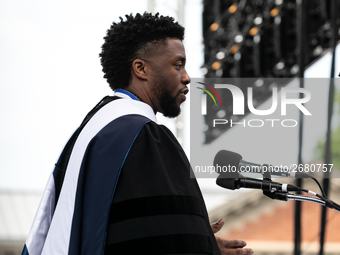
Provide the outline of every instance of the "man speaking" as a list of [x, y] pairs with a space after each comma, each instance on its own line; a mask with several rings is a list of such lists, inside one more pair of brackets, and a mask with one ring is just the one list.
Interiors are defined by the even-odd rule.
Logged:
[[[165, 126], [158, 125], [155, 115], [158, 111], [169, 117], [177, 117], [180, 112], [180, 105], [185, 101], [190, 78], [185, 69], [186, 57], [183, 44], [184, 30], [173, 18], [146, 13], [134, 15], [128, 15], [118, 23], [113, 23], [107, 33], [100, 55], [104, 76], [114, 92], [114, 97], [96, 110], [79, 131], [64, 171], [57, 166], [48, 183], [23, 251], [24, 255], [45, 254], [90, 254], [228, 254], [252, 254], [252, 250], [242, 248], [246, 245], [244, 241], [215, 238], [214, 234], [223, 226], [223, 219], [210, 226], [205, 204], [196, 180], [190, 177], [190, 165], [184, 152], [174, 136]], [[56, 179], [62, 184], [60, 189], [56, 189]]]

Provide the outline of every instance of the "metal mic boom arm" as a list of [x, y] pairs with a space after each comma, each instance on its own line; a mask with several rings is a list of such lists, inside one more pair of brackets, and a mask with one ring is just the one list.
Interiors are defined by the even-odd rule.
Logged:
[[332, 201], [328, 199], [326, 201], [320, 198], [313, 196], [307, 196], [299, 194], [295, 194], [284, 192], [276, 192], [278, 191], [273, 192], [267, 191], [263, 191], [263, 194], [273, 199], [285, 201], [289, 200], [304, 201], [316, 203], [334, 210], [338, 212], [340, 212], [340, 206]]

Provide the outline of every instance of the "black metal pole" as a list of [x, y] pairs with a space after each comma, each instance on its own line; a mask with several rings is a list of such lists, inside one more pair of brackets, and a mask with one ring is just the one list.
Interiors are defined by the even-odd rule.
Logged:
[[213, 5], [213, 11], [215, 19], [221, 15], [220, 8], [220, 0], [214, 0]]
[[[299, 73], [298, 77], [300, 78], [300, 87], [303, 88], [304, 86], [305, 55], [306, 21], [305, 11], [306, 13], [306, 0], [296, 0], [297, 8], [297, 41], [298, 53], [299, 53], [298, 57]], [[295, 201], [294, 224], [294, 255], [301, 255], [301, 213], [302, 205], [300, 201]], [[302, 164], [302, 157], [303, 135], [303, 114], [300, 110], [299, 121], [299, 141], [298, 160], [298, 164]], [[301, 188], [303, 184], [300, 178], [296, 180], [296, 185]], [[300, 93], [300, 99], [302, 96]]]
[[[323, 186], [324, 191], [327, 197], [329, 192], [330, 186], [330, 177], [329, 167], [328, 167], [331, 162], [332, 157], [331, 154], [331, 122], [333, 113], [334, 95], [334, 85], [335, 65], [336, 45], [338, 34], [337, 36], [338, 31], [338, 27], [336, 22], [337, 0], [331, 0], [331, 16], [332, 36], [331, 43], [332, 55], [332, 59], [330, 77], [329, 95], [328, 102], [328, 110], [327, 129], [326, 138], [325, 153], [324, 162], [327, 166], [327, 172], [324, 173]], [[326, 227], [327, 207], [322, 207], [321, 219], [320, 232], [320, 246], [319, 255], [324, 255], [324, 247]]]

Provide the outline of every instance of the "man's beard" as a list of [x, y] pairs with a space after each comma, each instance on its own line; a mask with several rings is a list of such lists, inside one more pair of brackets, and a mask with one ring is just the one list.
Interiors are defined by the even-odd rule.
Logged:
[[162, 75], [158, 75], [154, 77], [155, 79], [154, 88], [153, 86], [154, 92], [159, 101], [162, 112], [165, 117], [174, 118], [178, 116], [180, 114], [181, 110], [176, 101], [177, 95], [176, 97], [172, 97], [170, 91], [167, 89], [170, 87], [167, 83], [167, 82]]

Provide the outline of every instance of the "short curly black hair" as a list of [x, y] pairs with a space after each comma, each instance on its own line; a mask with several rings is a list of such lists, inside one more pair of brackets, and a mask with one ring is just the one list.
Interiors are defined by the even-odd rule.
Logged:
[[125, 22], [121, 16], [119, 24], [114, 22], [113, 23], [104, 38], [105, 42], [102, 46], [102, 51], [99, 55], [101, 59], [102, 69], [105, 74], [104, 76], [112, 89], [124, 88], [129, 85], [131, 78], [131, 73], [132, 63], [135, 59], [139, 58], [161, 45], [166, 45], [165, 42], [166, 38], [175, 38], [182, 41], [184, 38], [184, 28], [176, 22], [174, 22], [174, 18], [167, 16], [159, 16], [159, 13], [154, 15], [146, 12], [142, 15], [137, 13], [135, 17], [131, 14], [129, 15], [125, 15], [126, 19]]

